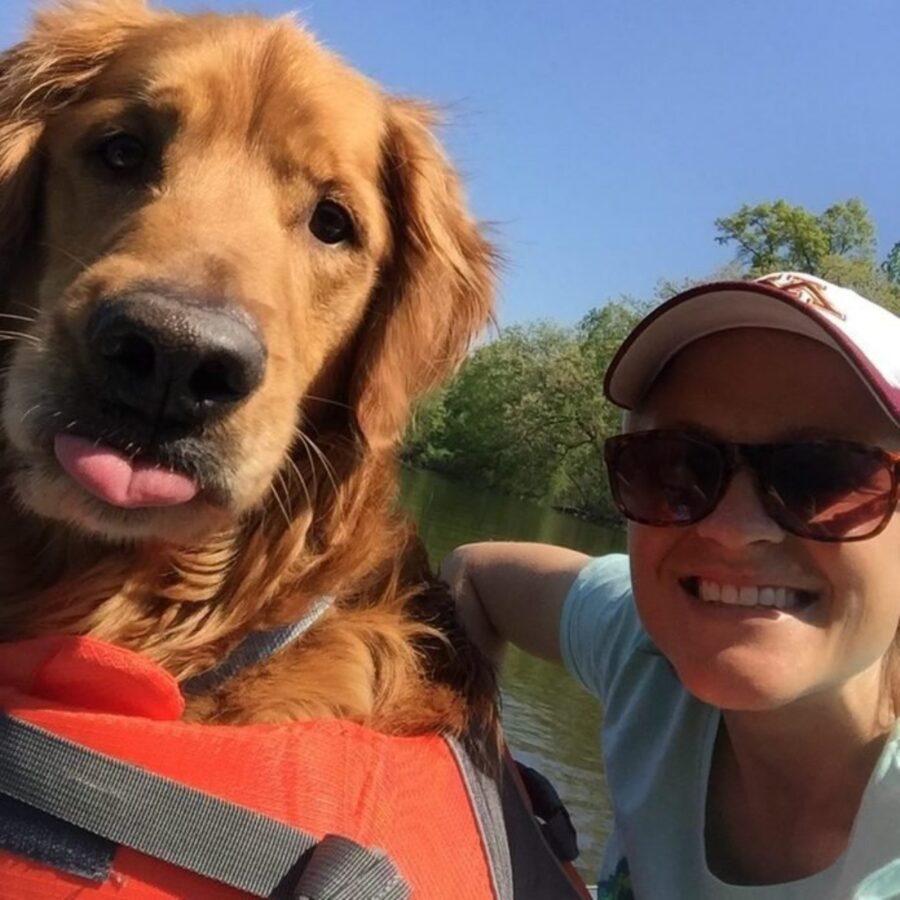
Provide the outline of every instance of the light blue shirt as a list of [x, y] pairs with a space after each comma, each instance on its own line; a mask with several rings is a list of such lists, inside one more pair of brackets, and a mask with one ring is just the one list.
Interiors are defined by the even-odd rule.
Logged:
[[598, 896], [601, 900], [802, 900], [883, 900], [900, 897], [900, 724], [894, 728], [865, 790], [848, 846], [830, 867], [809, 877], [784, 884], [748, 887], [723, 883], [707, 868], [704, 838], [706, 795], [713, 748], [721, 713], [691, 696], [642, 628], [633, 601], [627, 556], [612, 555], [591, 561], [578, 576], [565, 602], [561, 623], [561, 650], [566, 667], [604, 706], [602, 744], [616, 825], [601, 862]]

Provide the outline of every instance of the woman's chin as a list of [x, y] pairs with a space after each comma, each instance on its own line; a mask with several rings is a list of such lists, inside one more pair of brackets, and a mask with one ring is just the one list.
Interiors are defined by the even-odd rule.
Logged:
[[780, 668], [780, 660], [771, 665], [764, 665], [759, 662], [751, 666], [745, 661], [718, 659], [712, 662], [708, 661], [701, 665], [676, 665], [680, 680], [690, 694], [702, 702], [723, 710], [753, 712], [771, 711], [784, 707], [802, 695], [803, 691], [793, 685], [783, 674], [772, 670]]

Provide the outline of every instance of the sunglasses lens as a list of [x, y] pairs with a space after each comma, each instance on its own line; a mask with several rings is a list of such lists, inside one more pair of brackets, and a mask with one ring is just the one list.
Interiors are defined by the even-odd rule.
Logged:
[[839, 540], [865, 537], [877, 530], [890, 511], [892, 495], [892, 469], [878, 450], [852, 444], [822, 441], [776, 447], [763, 465], [760, 475], [767, 493], [783, 510], [778, 517], [787, 529], [800, 536], [821, 540]]
[[612, 492], [623, 514], [634, 521], [655, 525], [690, 524], [706, 516], [718, 500], [724, 474], [724, 459], [715, 446], [685, 435], [662, 432], [646, 432], [618, 436], [607, 440], [606, 458]]

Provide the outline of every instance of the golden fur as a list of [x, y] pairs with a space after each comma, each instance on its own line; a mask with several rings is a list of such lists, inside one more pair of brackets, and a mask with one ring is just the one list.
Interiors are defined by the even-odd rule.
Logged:
[[[50, 633], [86, 634], [141, 651], [183, 680], [213, 666], [250, 631], [298, 620], [317, 594], [336, 594], [337, 606], [296, 646], [188, 708], [194, 720], [241, 723], [337, 714], [395, 733], [447, 729], [483, 740], [497, 735], [491, 672], [458, 633], [447, 594], [430, 580], [417, 543], [395, 511], [395, 452], [416, 398], [451, 373], [491, 313], [493, 252], [465, 209], [457, 179], [430, 133], [431, 117], [425, 106], [388, 96], [323, 49], [292, 21], [151, 11], [141, 0], [71, 0], [41, 11], [25, 41], [0, 56], [0, 327], [5, 331], [0, 460], [0, 638], [13, 639]], [[83, 325], [100, 298], [150, 282], [234, 302], [256, 323], [269, 355], [265, 378], [250, 398], [201, 434], [209, 491], [181, 507], [122, 511], [100, 503], [64, 474], [50, 450], [54, 431], [85, 428], [94, 415], [80, 360]], [[117, 129], [138, 134], [150, 151], [139, 179], [129, 181], [98, 171], [92, 141]], [[322, 197], [336, 198], [352, 212], [357, 238], [345, 246], [320, 245], [306, 226]]]

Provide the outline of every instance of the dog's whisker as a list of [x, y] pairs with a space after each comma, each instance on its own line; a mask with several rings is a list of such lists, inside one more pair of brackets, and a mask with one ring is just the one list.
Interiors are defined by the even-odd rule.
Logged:
[[41, 339], [34, 335], [29, 334], [25, 332], [13, 331], [0, 331], [0, 340], [15, 341], [24, 341], [39, 347], [42, 345]]
[[287, 508], [289, 518], [292, 522], [294, 518], [293, 507], [291, 500], [291, 496], [285, 476], [282, 471], [277, 471], [276, 476], [283, 491], [285, 504]]
[[71, 261], [76, 263], [81, 267], [81, 271], [87, 270], [91, 264], [72, 253], [62, 246], [46, 241], [41, 241], [40, 245], [52, 251], [57, 252], [66, 257]]
[[331, 405], [349, 410], [353, 408], [350, 404], [310, 394], [305, 394], [303, 399]]
[[277, 484], [273, 481], [269, 489], [284, 518], [286, 526], [290, 529], [291, 520], [279, 494], [277, 488]]
[[40, 402], [35, 404], [25, 411], [21, 417], [20, 424], [25, 422], [28, 416], [38, 411], [42, 406]]
[[308, 438], [307, 443], [311, 449], [319, 458], [335, 492], [339, 494], [339, 488], [337, 482], [337, 473], [332, 463], [314, 440]]
[[36, 322], [36, 316], [26, 316], [15, 314], [0, 312], [0, 318], [9, 319], [30, 323]]
[[[309, 449], [306, 442], [305, 437], [301, 430], [298, 434], [300, 438], [300, 444], [303, 448], [307, 456], [313, 481], [313, 489], [318, 495], [318, 477], [315, 462]], [[303, 480], [295, 463], [290, 460], [302, 481]]]
[[336, 478], [336, 473], [333, 466], [326, 456], [316, 443], [301, 430], [298, 431], [299, 435], [307, 447], [317, 455], [322, 464], [323, 469], [330, 482], [336, 497], [340, 499], [341, 495]]
[[20, 307], [33, 313], [34, 313], [34, 322], [37, 318], [41, 313], [41, 309], [38, 306], [18, 300], [16, 300], [13, 306]]
[[289, 457], [287, 461], [290, 468], [300, 485], [306, 498], [307, 504], [307, 508], [311, 510], [313, 506], [313, 500], [305, 480], [294, 460]]

